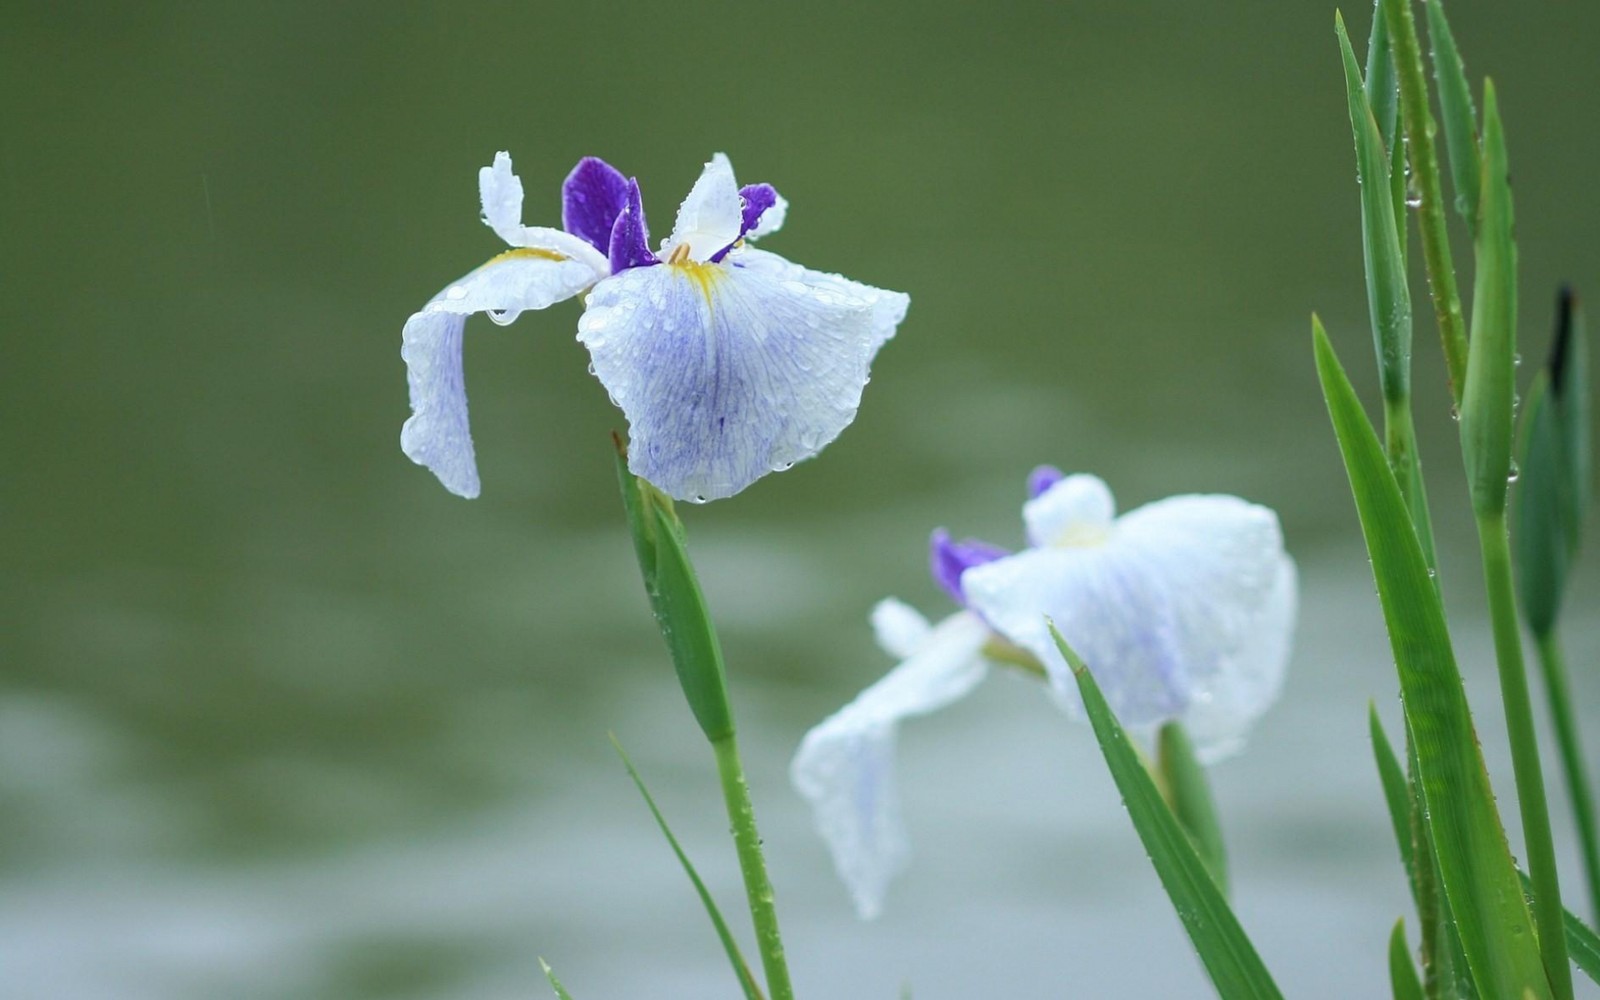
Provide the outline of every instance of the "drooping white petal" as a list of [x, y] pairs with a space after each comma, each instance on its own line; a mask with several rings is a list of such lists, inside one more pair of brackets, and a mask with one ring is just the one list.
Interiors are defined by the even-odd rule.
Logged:
[[931, 625], [923, 615], [910, 606], [895, 598], [886, 598], [876, 605], [871, 614], [871, 621], [878, 646], [892, 656], [901, 659], [907, 658], [923, 645], [931, 631]]
[[594, 272], [591, 282], [610, 273], [609, 264], [605, 256], [583, 239], [559, 229], [522, 225], [524, 192], [520, 178], [512, 171], [512, 160], [507, 152], [498, 152], [492, 165], [480, 169], [479, 178], [480, 196], [484, 222], [512, 247], [548, 250], [586, 265]]
[[629, 468], [675, 498], [702, 501], [733, 495], [761, 476], [814, 455], [837, 436], [855, 415], [872, 357], [883, 340], [883, 315], [904, 315], [906, 297], [787, 264], [780, 274], [733, 257], [720, 264], [685, 263], [633, 268], [601, 281], [591, 292], [577, 337], [590, 349], [594, 370], [630, 423]]
[[933, 629], [916, 652], [838, 712], [807, 733], [790, 768], [792, 784], [813, 808], [817, 828], [827, 842], [839, 875], [850, 892], [859, 916], [868, 920], [879, 914], [889, 881], [905, 866], [910, 854], [893, 781], [896, 732], [900, 720], [936, 710], [966, 695], [984, 678], [987, 668], [979, 653], [989, 629], [973, 614], [963, 611], [946, 619]]
[[705, 166], [701, 175], [679, 208], [672, 234], [662, 245], [664, 251], [669, 252], [678, 245], [688, 244], [690, 258], [695, 261], [706, 261], [714, 254], [733, 243], [739, 238], [742, 219], [742, 202], [730, 162], [724, 154], [718, 152]]
[[762, 213], [755, 226], [745, 234], [745, 239], [752, 241], [776, 232], [783, 226], [789, 204], [787, 200], [780, 194], [774, 192], [775, 202]]
[[1037, 548], [967, 570], [961, 579], [970, 604], [999, 631], [1037, 656], [1050, 672], [1054, 693], [1071, 710], [1078, 706], [1076, 686], [1044, 623], [1048, 615], [1092, 670], [1125, 726], [1152, 726], [1186, 711], [1198, 693], [1220, 691], [1219, 684], [1255, 658], [1252, 629], [1268, 624], [1285, 629], [1293, 617], [1270, 614], [1271, 601], [1281, 597], [1282, 543], [1276, 517], [1270, 510], [1225, 496], [1182, 496], [1147, 505], [1117, 520], [1101, 544]]
[[480, 486], [470, 433], [462, 367], [462, 334], [467, 314], [486, 311], [499, 322], [510, 322], [520, 311], [541, 309], [576, 294], [596, 279], [588, 264], [538, 250], [515, 250], [499, 256], [441, 291], [429, 304], [408, 319], [403, 330], [401, 355], [406, 362], [412, 415], [405, 423], [401, 435], [402, 450], [414, 461], [430, 469], [449, 490], [464, 497], [477, 497]]
[[843, 294], [858, 298], [868, 303], [872, 311], [872, 340], [871, 349], [875, 352], [894, 335], [899, 324], [903, 321], [909, 305], [909, 298], [906, 294], [878, 288], [851, 280], [837, 274], [810, 270], [774, 253], [753, 248], [742, 248], [734, 253], [733, 260], [740, 267], [772, 276], [778, 280], [830, 284]]
[[1075, 474], [1060, 479], [1043, 493], [1024, 504], [1023, 517], [1030, 545], [1084, 544], [1103, 540], [1110, 529], [1115, 513], [1114, 499], [1107, 485], [1096, 476], [1085, 474]]

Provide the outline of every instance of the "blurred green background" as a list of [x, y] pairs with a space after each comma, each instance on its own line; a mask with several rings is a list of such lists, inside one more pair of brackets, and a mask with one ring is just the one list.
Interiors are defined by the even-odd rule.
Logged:
[[[1386, 930], [1407, 904], [1362, 733], [1368, 696], [1392, 718], [1392, 678], [1350, 503], [1310, 363], [1308, 313], [1319, 309], [1359, 381], [1371, 386], [1354, 167], [1329, 4], [1052, 4], [18, 3], [0, 9], [0, 442], [0, 992], [9, 998], [533, 997], [544, 994], [534, 955], [546, 954], [578, 997], [734, 996], [714, 941], [604, 739], [617, 731], [733, 912], [739, 886], [709, 766], [647, 614], [620, 517], [607, 434], [622, 425], [574, 340], [577, 305], [468, 329], [467, 372], [484, 496], [458, 501], [398, 451], [407, 398], [398, 337], [406, 315], [501, 246], [477, 218], [476, 170], [509, 149], [528, 192], [526, 222], [557, 224], [560, 180], [582, 154], [601, 155], [638, 178], [659, 232], [712, 151], [728, 152], [743, 182], [772, 181], [792, 202], [787, 229], [765, 246], [799, 262], [912, 295], [909, 319], [879, 357], [858, 420], [823, 456], [686, 517], [722, 629], [798, 983], [807, 996], [919, 996], [1201, 995], [1207, 987], [1121, 813], [1086, 729], [1067, 724], [1026, 682], [991, 684], [973, 702], [906, 730], [902, 775], [918, 860], [876, 925], [858, 926], [783, 772], [802, 731], [888, 668], [864, 624], [871, 602], [890, 592], [944, 615], [923, 563], [932, 527], [1015, 543], [1023, 476], [1041, 461], [1103, 475], [1126, 507], [1178, 491], [1234, 492], [1278, 508], [1305, 581], [1301, 640], [1284, 700], [1244, 757], [1217, 770], [1245, 918], [1291, 993], [1332, 998], [1380, 990]], [[1523, 270], [1523, 354], [1542, 356], [1558, 280], [1595, 292], [1600, 7], [1456, 1], [1449, 8], [1472, 78], [1496, 77], [1511, 145]], [[1481, 650], [1475, 562], [1432, 322], [1418, 297], [1418, 413], [1457, 624]], [[1491, 661], [1465, 657], [1491, 763], [1501, 775]], [[1600, 709], [1592, 615], [1569, 638], [1580, 704]], [[1598, 577], [1586, 567], [1571, 600], [1592, 611]]]

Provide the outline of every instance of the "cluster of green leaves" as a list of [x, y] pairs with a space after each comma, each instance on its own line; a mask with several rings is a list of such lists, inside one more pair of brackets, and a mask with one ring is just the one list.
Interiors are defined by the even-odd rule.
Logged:
[[[1419, 917], [1421, 970], [1413, 960], [1402, 918], [1390, 934], [1389, 970], [1395, 1000], [1493, 997], [1571, 1000], [1571, 962], [1600, 982], [1600, 938], [1562, 906], [1521, 644], [1506, 511], [1515, 465], [1517, 258], [1505, 137], [1493, 83], [1485, 80], [1480, 118], [1440, 0], [1423, 0], [1454, 200], [1475, 258], [1469, 335], [1456, 280], [1432, 114], [1411, 0], [1379, 0], [1363, 73], [1340, 17], [1335, 16], [1357, 161], [1368, 303], [1383, 403], [1382, 434], [1368, 418], [1321, 322], [1312, 317], [1316, 367], [1354, 496], [1398, 673], [1405, 732], [1404, 764], [1372, 712], [1371, 729], [1382, 787]], [[1421, 474], [1411, 407], [1412, 305], [1409, 292], [1408, 219], [1413, 207], [1448, 378], [1457, 409], [1469, 504], [1475, 515], [1530, 872], [1517, 869], [1496, 804], [1451, 641], [1438, 582], [1428, 501]], [[1564, 292], [1551, 364], [1534, 385], [1520, 443], [1522, 466], [1517, 554], [1523, 618], [1538, 642], [1596, 908], [1600, 908], [1600, 852], [1554, 630], [1589, 493], [1587, 367], [1580, 319], [1572, 296]], [[1208, 797], [1194, 795], [1195, 776], [1162, 752], [1158, 765], [1145, 763], [1119, 726], [1089, 672], [1057, 636], [1077, 680], [1104, 755], [1157, 872], [1219, 993], [1225, 997], [1278, 997], [1278, 990], [1227, 904], [1220, 835]]]

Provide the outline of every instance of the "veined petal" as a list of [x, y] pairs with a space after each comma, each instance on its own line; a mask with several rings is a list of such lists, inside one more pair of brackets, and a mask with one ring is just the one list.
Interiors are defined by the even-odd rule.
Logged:
[[[1148, 505], [1118, 519], [1102, 544], [1034, 549], [966, 571], [962, 581], [970, 606], [1007, 637], [1036, 655], [1050, 672], [1055, 694], [1070, 709], [1077, 707], [1075, 685], [1043, 622], [1048, 615], [1090, 667], [1123, 723], [1131, 727], [1153, 725], [1181, 715], [1200, 696], [1219, 698], [1224, 685], [1247, 668], [1257, 676], [1277, 676], [1282, 664], [1259, 661], [1286, 654], [1294, 591], [1284, 594], [1282, 541], [1276, 517], [1270, 510], [1227, 496], [1180, 496]], [[1280, 642], [1258, 649], [1253, 629], [1272, 625]]]
[[412, 416], [405, 422], [401, 438], [403, 452], [414, 461], [430, 469], [450, 491], [467, 498], [478, 496], [480, 486], [470, 433], [462, 367], [462, 334], [467, 314], [486, 311], [498, 322], [507, 323], [523, 310], [540, 309], [576, 294], [596, 279], [590, 266], [547, 251], [520, 249], [504, 253], [441, 291], [429, 304], [408, 319], [403, 331], [401, 356], [406, 363]]
[[739, 190], [728, 157], [718, 152], [705, 166], [700, 177], [680, 206], [672, 234], [662, 246], [664, 251], [687, 244], [690, 260], [704, 262], [739, 238], [743, 214]]
[[886, 653], [899, 659], [908, 658], [923, 645], [933, 628], [923, 615], [910, 606], [895, 598], [886, 598], [876, 605], [870, 616], [877, 643]]
[[904, 867], [910, 855], [893, 780], [896, 733], [900, 720], [936, 710], [966, 695], [983, 679], [988, 668], [979, 654], [989, 630], [975, 615], [963, 612], [946, 619], [934, 628], [917, 651], [852, 702], [807, 733], [790, 768], [792, 784], [813, 807], [817, 828], [828, 844], [836, 868], [863, 920], [878, 916], [890, 879]]
[[903, 321], [909, 305], [909, 297], [904, 293], [886, 290], [854, 281], [835, 274], [810, 270], [771, 252], [745, 247], [733, 255], [733, 262], [738, 266], [772, 276], [783, 281], [798, 281], [831, 285], [842, 293], [868, 302], [872, 312], [872, 348], [874, 352], [893, 337], [899, 324]]
[[612, 274], [631, 268], [659, 263], [648, 247], [649, 234], [639, 187], [636, 180], [629, 180], [627, 186], [623, 207], [616, 218], [609, 239], [609, 262]]
[[902, 315], [906, 296], [869, 288], [782, 262], [784, 270], [743, 265], [743, 256], [723, 264], [682, 263], [629, 269], [598, 283], [590, 294], [577, 336], [590, 350], [594, 370], [630, 423], [629, 469], [676, 498], [699, 502], [733, 495], [770, 471], [780, 470], [817, 453], [853, 420], [872, 358], [882, 340], [879, 316], [885, 302], [896, 300]]
[[611, 272], [605, 254], [578, 235], [547, 227], [523, 226], [521, 222], [524, 193], [520, 179], [512, 170], [512, 160], [507, 152], [499, 152], [490, 167], [481, 168], [479, 176], [480, 195], [484, 221], [511, 247], [546, 250], [586, 265], [594, 272], [591, 282]]

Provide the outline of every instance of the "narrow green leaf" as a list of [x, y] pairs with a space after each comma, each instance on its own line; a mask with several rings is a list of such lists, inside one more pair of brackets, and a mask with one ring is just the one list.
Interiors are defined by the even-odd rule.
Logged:
[[[1563, 910], [1563, 923], [1569, 957], [1592, 980], [1600, 984], [1600, 935], [1569, 910]], [[1525, 892], [1533, 892], [1532, 884], [1526, 873], [1518, 871]]]
[[1369, 704], [1369, 729], [1382, 788], [1402, 862], [1412, 883], [1414, 897], [1416, 892], [1414, 852], [1409, 820], [1409, 794], [1404, 773], [1382, 726], [1375, 705]]
[[1528, 627], [1538, 637], [1554, 631], [1569, 573], [1579, 550], [1589, 491], [1588, 365], [1581, 313], [1569, 289], [1563, 288], [1559, 299], [1557, 328], [1549, 363], [1536, 379], [1528, 397], [1519, 451], [1521, 475], [1517, 484], [1517, 515], [1516, 550], [1520, 604]]
[[1157, 763], [1174, 815], [1189, 834], [1203, 862], [1224, 895], [1228, 894], [1228, 874], [1225, 842], [1205, 771], [1194, 755], [1192, 746], [1180, 723], [1170, 722], [1160, 728], [1157, 740]]
[[1405, 935], [1404, 920], [1402, 917], [1396, 924], [1391, 935], [1388, 954], [1391, 983], [1394, 1000], [1423, 1000], [1422, 986], [1411, 958]]
[[1053, 640], [1072, 668], [1100, 746], [1135, 827], [1172, 902], [1222, 1000], [1250, 998], [1282, 998], [1279, 991], [1185, 831], [1167, 805], [1087, 668], [1050, 624]]
[[1474, 511], [1480, 516], [1502, 514], [1505, 508], [1510, 470], [1515, 372], [1516, 316], [1516, 249], [1513, 237], [1513, 216], [1505, 143], [1492, 82], [1485, 82], [1484, 132], [1478, 231], [1475, 243], [1476, 272], [1466, 381], [1461, 406], [1461, 437]]
[[1344, 65], [1349, 115], [1354, 135], [1362, 213], [1363, 245], [1369, 308], [1384, 398], [1393, 402], [1409, 401], [1412, 336], [1412, 310], [1389, 184], [1389, 166], [1381, 132], [1368, 104], [1365, 87], [1341, 15], [1336, 13], [1336, 29]]
[[1439, 0], [1425, 0], [1433, 60], [1447, 149], [1456, 196], [1455, 206], [1473, 234], [1477, 232], [1477, 212], [1479, 201], [1479, 173], [1480, 159], [1475, 110], [1461, 59]]
[[655, 557], [654, 518], [649, 513], [641, 488], [641, 481], [630, 472], [627, 465], [627, 446], [620, 436], [613, 431], [617, 472], [625, 509], [626, 518], [646, 589], [653, 603], [655, 599]]
[[570, 994], [556, 977], [550, 965], [541, 957], [539, 961], [541, 968], [559, 1000], [573, 1000]]
[[1398, 120], [1398, 84], [1391, 52], [1387, 23], [1381, 13], [1375, 13], [1370, 33], [1365, 75], [1367, 100], [1379, 129], [1384, 148], [1395, 149], [1400, 145], [1395, 142]]
[[1417, 752], [1419, 779], [1429, 816], [1439, 872], [1474, 980], [1489, 996], [1549, 998], [1550, 993], [1529, 914], [1499, 820], [1448, 635], [1443, 610], [1402, 496], [1375, 435], [1319, 321], [1312, 319], [1318, 373], [1355, 498], [1402, 687], [1403, 703]]
[[[655, 524], [656, 618], [669, 648], [680, 683], [693, 714], [708, 739], [714, 743], [732, 735], [734, 728], [721, 650], [694, 571], [684, 547], [681, 524], [669, 506], [652, 502]], [[657, 493], [652, 486], [641, 481], [641, 490]]]
[[635, 767], [613, 733], [611, 741], [626, 769], [700, 899], [720, 941], [747, 1000], [764, 1000], [761, 991], [728, 926], [709, 891], [675, 836]]

